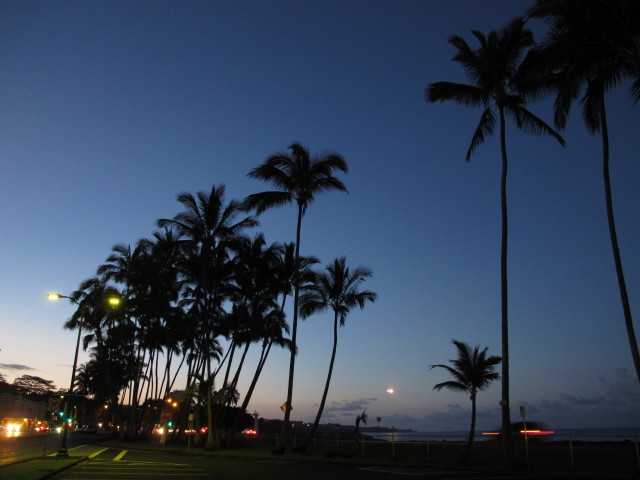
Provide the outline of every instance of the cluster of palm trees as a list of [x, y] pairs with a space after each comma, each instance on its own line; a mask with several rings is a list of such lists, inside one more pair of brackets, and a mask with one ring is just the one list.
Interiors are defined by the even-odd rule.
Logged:
[[[127, 436], [134, 439], [142, 429], [150, 430], [158, 420], [158, 412], [148, 407], [159, 404], [173, 392], [179, 372], [186, 373], [186, 385], [180, 387], [183, 418], [193, 409], [196, 423], [208, 426], [205, 448], [214, 448], [231, 439], [249, 402], [273, 346], [290, 349], [291, 355], [285, 426], [291, 409], [293, 373], [297, 350], [296, 335], [298, 311], [305, 317], [330, 307], [342, 326], [350, 309], [375, 299], [375, 294], [357, 288], [372, 273], [361, 267], [350, 270], [344, 257], [335, 260], [325, 272], [311, 270], [317, 258], [300, 256], [301, 221], [308, 207], [318, 193], [329, 190], [347, 190], [334, 174], [335, 170], [347, 171], [346, 162], [336, 153], [313, 158], [302, 145], [292, 144], [289, 152], [273, 155], [248, 175], [274, 183], [279, 190], [250, 195], [243, 201], [225, 201], [225, 185], [213, 186], [209, 192], [183, 193], [177, 198], [184, 209], [172, 218], [158, 219], [158, 230], [150, 239], [142, 239], [134, 246], [116, 244], [95, 277], [85, 281], [71, 296], [80, 307], [64, 327], [84, 329], [83, 346], [91, 351], [91, 359], [78, 370], [79, 388], [114, 405], [128, 404]], [[250, 212], [262, 213], [269, 208], [294, 201], [298, 204], [296, 243], [267, 243], [262, 232], [250, 237], [246, 232], [259, 224]], [[256, 344], [260, 350], [259, 359], [240, 408], [233, 411], [229, 407], [239, 402], [238, 383], [250, 346]], [[294, 297], [292, 332], [286, 319], [285, 304], [291, 293]], [[323, 399], [324, 404], [332, 371], [337, 337], [334, 324], [334, 347]], [[117, 294], [122, 300], [118, 308], [106, 306], [105, 299]], [[224, 437], [221, 426], [233, 424]]]
[[505, 463], [510, 464], [513, 456], [510, 434], [507, 251], [508, 241], [506, 117], [513, 119], [517, 127], [530, 133], [550, 135], [564, 146], [564, 141], [557, 131], [526, 108], [527, 102], [546, 94], [554, 95], [554, 122], [557, 129], [564, 128], [572, 104], [577, 100], [582, 104], [584, 121], [589, 131], [602, 137], [603, 176], [607, 219], [624, 318], [635, 369], [640, 381], [640, 360], [615, 226], [609, 170], [609, 138], [605, 103], [606, 92], [627, 80], [631, 80], [630, 92], [633, 102], [640, 100], [640, 3], [636, 0], [537, 0], [527, 13], [528, 18], [541, 18], [547, 21], [549, 29], [543, 41], [537, 45], [524, 19], [515, 19], [498, 31], [491, 31], [488, 35], [471, 30], [479, 45], [475, 50], [461, 36], [455, 35], [448, 41], [457, 49], [453, 59], [464, 67], [471, 83], [436, 82], [428, 86], [424, 94], [428, 102], [452, 100], [464, 106], [483, 107], [479, 123], [473, 134], [466, 158], [468, 162], [476, 148], [498, 128], [502, 163], [501, 194], [502, 226], [501, 253], [502, 367], [502, 416]]

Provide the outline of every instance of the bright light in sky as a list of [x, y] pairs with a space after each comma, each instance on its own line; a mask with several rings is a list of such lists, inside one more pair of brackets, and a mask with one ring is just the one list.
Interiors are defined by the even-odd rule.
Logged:
[[395, 392], [394, 388], [390, 387], [388, 388], [387, 388], [386, 392], [389, 394], [394, 394]]

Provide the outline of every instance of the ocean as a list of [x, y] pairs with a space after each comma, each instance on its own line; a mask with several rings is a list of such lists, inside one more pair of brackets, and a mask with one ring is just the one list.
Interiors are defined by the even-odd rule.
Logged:
[[[553, 433], [544, 436], [547, 440], [556, 441], [564, 441], [568, 440], [579, 441], [625, 441], [640, 442], [640, 428], [582, 428], [578, 429], [552, 429]], [[468, 435], [468, 431], [412, 432], [407, 431], [397, 432], [382, 432], [368, 431], [363, 433], [379, 440], [392, 441], [465, 441]], [[482, 431], [476, 431], [475, 441], [483, 441], [492, 438], [491, 436], [482, 435]]]

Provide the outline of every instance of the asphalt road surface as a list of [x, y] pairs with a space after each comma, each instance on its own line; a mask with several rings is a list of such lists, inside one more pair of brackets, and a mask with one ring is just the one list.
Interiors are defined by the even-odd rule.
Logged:
[[[0, 434], [0, 465], [8, 463], [12, 463], [23, 459], [37, 457], [57, 452], [60, 442], [60, 434], [53, 432], [45, 432], [41, 433], [33, 432], [22, 432], [18, 434], [8, 434], [4, 432]], [[69, 447], [73, 447], [79, 445], [89, 443], [98, 443], [111, 437], [100, 434], [91, 434], [75, 432], [70, 432], [68, 442]]]
[[131, 450], [95, 445], [86, 445], [73, 448], [69, 454], [89, 456], [89, 459], [53, 477], [56, 480], [128, 480], [134, 478], [138, 480], [178, 479], [199, 480], [244, 480], [256, 478], [263, 480], [382, 480], [414, 478], [430, 480], [485, 480], [546, 479], [554, 477], [515, 475], [498, 475], [467, 471], [439, 470], [422, 468], [370, 466], [366, 467], [345, 463], [314, 462], [280, 459], [260, 459], [189, 455], [167, 452]]

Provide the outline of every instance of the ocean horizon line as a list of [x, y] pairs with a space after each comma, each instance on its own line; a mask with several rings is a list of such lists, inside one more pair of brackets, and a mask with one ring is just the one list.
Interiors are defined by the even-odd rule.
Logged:
[[[640, 441], [640, 427], [581, 427], [577, 428], [550, 428], [541, 432], [549, 440], [603, 441]], [[382, 431], [378, 432], [369, 430], [365, 434], [373, 439], [403, 441], [454, 441], [468, 438], [469, 431], [461, 430], [405, 431]], [[499, 433], [494, 429], [477, 429], [474, 436], [477, 440], [492, 438], [486, 433]]]

